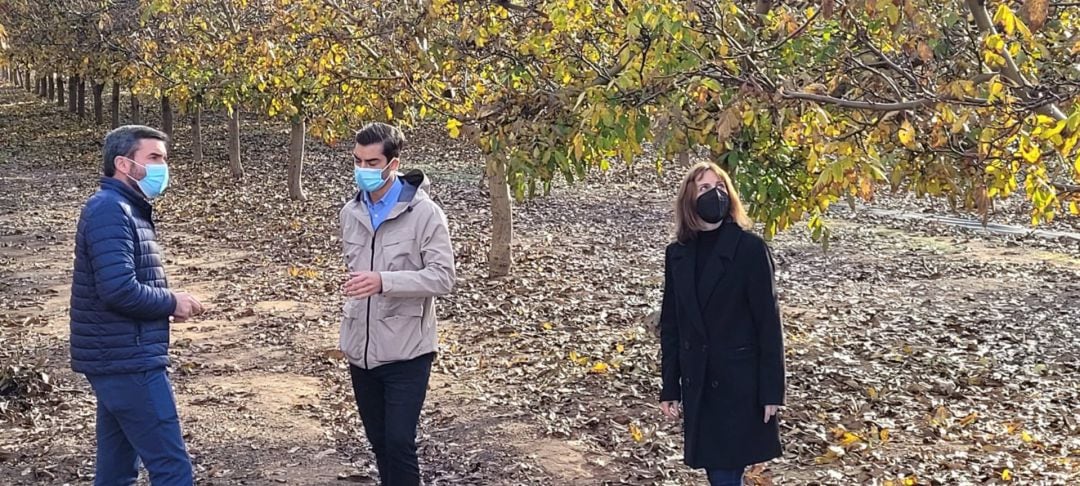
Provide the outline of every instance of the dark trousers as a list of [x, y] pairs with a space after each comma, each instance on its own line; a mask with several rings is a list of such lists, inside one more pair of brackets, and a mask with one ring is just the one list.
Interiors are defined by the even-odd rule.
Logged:
[[743, 486], [743, 477], [745, 468], [741, 468], [739, 469], [719, 469], [707, 470], [707, 474], [710, 486]]
[[94, 484], [98, 486], [135, 485], [140, 461], [147, 468], [151, 485], [188, 486], [193, 485], [193, 470], [182, 436], [176, 407], [171, 385], [164, 368], [141, 373], [87, 376], [97, 399], [97, 458]]
[[415, 438], [420, 412], [425, 399], [434, 352], [406, 361], [391, 363], [368, 370], [350, 365], [350, 374], [358, 408], [366, 433], [374, 452], [382, 486], [412, 486], [421, 484]]

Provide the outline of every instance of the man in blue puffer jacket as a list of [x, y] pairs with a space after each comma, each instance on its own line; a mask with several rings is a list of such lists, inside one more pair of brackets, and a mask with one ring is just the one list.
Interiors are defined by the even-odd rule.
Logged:
[[130, 485], [136, 482], [140, 460], [148, 470], [152, 485], [193, 485], [192, 467], [181, 433], [174, 395], [167, 375], [170, 317], [179, 322], [203, 312], [202, 305], [188, 293], [169, 291], [155, 235], [150, 201], [160, 195], [168, 185], [167, 135], [145, 126], [121, 126], [105, 136], [102, 187], [86, 202], [78, 222], [70, 317], [72, 370], [86, 375], [97, 398], [97, 456], [95, 485]]

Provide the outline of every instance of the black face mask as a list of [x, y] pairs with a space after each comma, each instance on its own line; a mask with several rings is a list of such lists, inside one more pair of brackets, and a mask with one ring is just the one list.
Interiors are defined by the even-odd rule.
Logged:
[[697, 214], [707, 223], [712, 224], [720, 223], [728, 216], [730, 209], [730, 197], [718, 187], [704, 193], [697, 198], [696, 205]]

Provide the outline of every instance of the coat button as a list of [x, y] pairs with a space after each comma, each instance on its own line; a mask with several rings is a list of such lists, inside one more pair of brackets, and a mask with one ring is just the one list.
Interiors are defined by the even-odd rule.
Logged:
[[684, 349], [688, 350], [692, 347], [691, 346], [689, 342], [685, 342], [684, 345]]
[[703, 345], [702, 347], [702, 351], [706, 351], [708, 350], [708, 346], [707, 345]]
[[717, 381], [713, 381], [712, 384], [712, 386], [714, 389], [719, 387], [719, 382]]
[[691, 385], [691, 381], [693, 381], [688, 377], [684, 379], [686, 385], [689, 386]]

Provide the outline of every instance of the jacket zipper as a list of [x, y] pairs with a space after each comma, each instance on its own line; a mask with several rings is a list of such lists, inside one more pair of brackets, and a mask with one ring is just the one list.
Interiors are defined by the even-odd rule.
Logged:
[[[367, 309], [366, 326], [365, 341], [364, 364], [364, 369], [370, 369], [368, 359], [370, 340], [370, 328], [371, 306], [372, 297], [370, 295], [367, 299]], [[371, 256], [370, 271], [374, 271], [374, 265], [376, 246], [376, 238], [378, 229], [376, 228], [373, 232], [371, 251]]]

